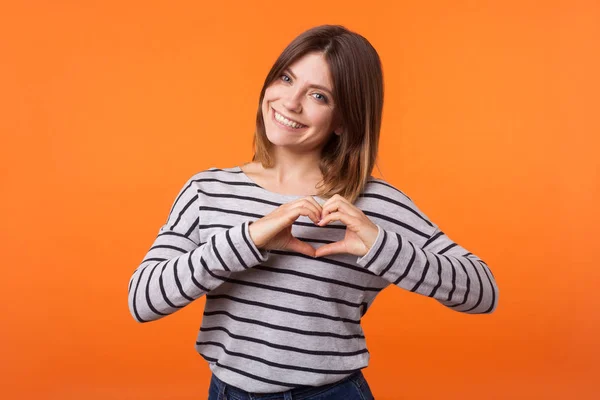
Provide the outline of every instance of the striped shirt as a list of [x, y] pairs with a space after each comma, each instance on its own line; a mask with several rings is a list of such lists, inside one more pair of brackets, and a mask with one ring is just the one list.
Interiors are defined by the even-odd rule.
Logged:
[[[205, 308], [195, 347], [217, 377], [227, 383], [249, 392], [279, 392], [306, 385], [317, 386], [333, 383], [368, 365], [370, 356], [361, 325], [361, 319], [378, 294], [390, 284], [433, 299], [454, 311], [473, 314], [492, 313], [498, 304], [498, 290], [493, 274], [485, 262], [453, 241], [422, 213], [408, 196], [384, 180], [371, 176], [364, 190], [354, 203], [378, 228], [378, 237], [368, 253], [361, 257], [349, 254], [336, 254], [315, 258], [291, 251], [257, 249], [249, 234], [249, 225], [286, 203], [304, 197], [275, 193], [260, 187], [237, 166], [223, 169], [210, 168], [195, 174], [181, 188], [172, 206], [167, 219], [141, 263], [131, 276], [128, 288], [129, 310], [137, 322], [150, 322], [176, 312], [201, 296], [206, 296]], [[344, 239], [345, 225], [339, 220], [320, 227], [306, 216], [301, 216], [292, 224], [292, 235], [316, 247]], [[322, 206], [327, 199], [313, 196]]]

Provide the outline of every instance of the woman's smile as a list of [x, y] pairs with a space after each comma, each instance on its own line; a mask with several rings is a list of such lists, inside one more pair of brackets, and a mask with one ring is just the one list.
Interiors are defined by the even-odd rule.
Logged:
[[303, 131], [308, 126], [300, 124], [297, 122], [289, 119], [280, 114], [271, 107], [272, 113], [272, 119], [277, 125], [286, 130], [296, 132]]

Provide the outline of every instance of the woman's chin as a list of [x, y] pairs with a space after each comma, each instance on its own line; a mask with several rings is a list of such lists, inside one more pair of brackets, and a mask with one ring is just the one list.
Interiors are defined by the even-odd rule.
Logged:
[[271, 122], [266, 128], [266, 134], [271, 142], [276, 141], [285, 141], [294, 140], [303, 136], [308, 131], [308, 127], [302, 129], [294, 130], [293, 128], [285, 127], [281, 126], [274, 122]]
[[266, 134], [267, 138], [272, 144], [277, 145], [286, 145], [294, 143], [296, 143], [296, 138], [284, 132], [267, 132]]

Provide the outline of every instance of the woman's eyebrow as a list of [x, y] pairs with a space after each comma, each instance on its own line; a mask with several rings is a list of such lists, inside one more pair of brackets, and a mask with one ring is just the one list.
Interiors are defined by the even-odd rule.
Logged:
[[[329, 92], [332, 96], [332, 91], [326, 87], [321, 85], [315, 84], [310, 84], [311, 87], [313, 87]], [[288, 72], [292, 77], [292, 78], [296, 79], [296, 76], [290, 68], [286, 68], [284, 71], [284, 72]]]

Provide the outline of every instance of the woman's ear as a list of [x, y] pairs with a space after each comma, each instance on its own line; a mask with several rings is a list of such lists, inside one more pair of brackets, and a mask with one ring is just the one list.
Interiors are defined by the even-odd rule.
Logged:
[[338, 127], [338, 128], [334, 130], [334, 134], [335, 134], [339, 136], [344, 133], [344, 131], [343, 127]]
[[344, 128], [342, 123], [341, 122], [341, 118], [339, 114], [337, 112], [334, 117], [334, 119], [333, 126], [337, 126], [336, 127], [333, 132], [335, 134], [339, 136], [344, 133]]

